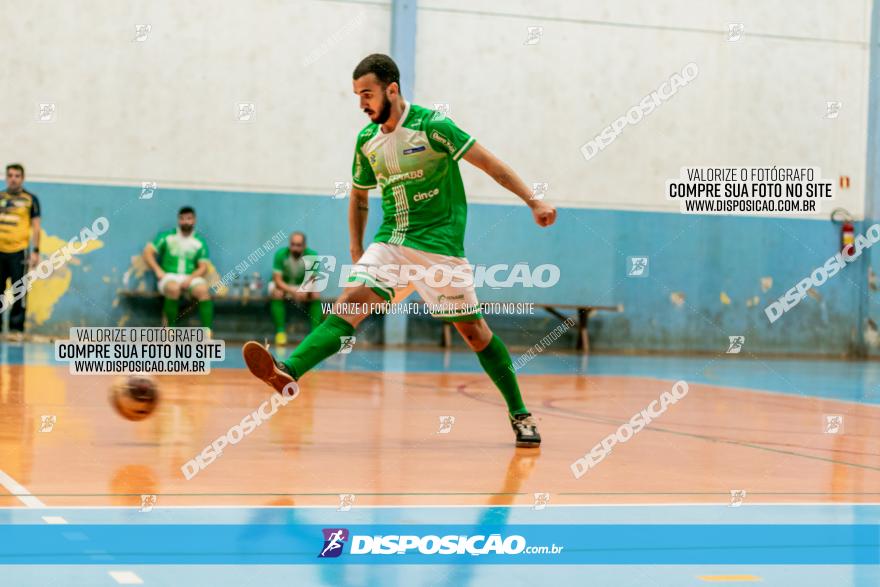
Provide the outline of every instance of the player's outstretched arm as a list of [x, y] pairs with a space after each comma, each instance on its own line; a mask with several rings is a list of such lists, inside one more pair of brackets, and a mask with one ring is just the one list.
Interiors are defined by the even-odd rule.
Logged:
[[512, 168], [486, 149], [480, 144], [475, 142], [462, 158], [480, 169], [490, 176], [500, 185], [515, 194], [529, 206], [538, 225], [544, 227], [552, 225], [556, 218], [556, 211], [555, 207], [543, 201], [534, 198], [532, 192]]
[[352, 187], [349, 208], [350, 251], [354, 263], [363, 255], [363, 238], [368, 216], [368, 190]]

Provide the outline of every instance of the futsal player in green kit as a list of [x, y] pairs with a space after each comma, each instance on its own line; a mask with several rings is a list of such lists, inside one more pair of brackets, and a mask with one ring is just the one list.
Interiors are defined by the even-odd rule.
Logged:
[[[384, 270], [391, 265], [425, 269], [450, 268], [459, 276], [473, 274], [463, 249], [467, 207], [466, 197], [458, 165], [461, 158], [473, 164], [526, 203], [539, 227], [552, 226], [557, 215], [554, 207], [532, 196], [532, 192], [516, 173], [446, 117], [406, 101], [400, 92], [398, 67], [389, 56], [376, 54], [366, 57], [353, 71], [353, 89], [371, 122], [357, 135], [349, 213], [350, 248], [355, 267], [350, 276], [354, 286], [345, 288], [332, 313], [282, 362], [276, 361], [267, 348], [254, 341], [246, 343], [242, 351], [250, 372], [280, 392], [323, 360], [337, 353], [366, 316], [383, 302], [401, 300], [414, 288], [432, 309], [433, 316], [452, 322], [503, 396], [518, 447], [539, 447], [541, 440], [536, 423], [523, 402], [511, 358], [503, 342], [493, 334], [481, 314], [472, 281], [453, 280], [435, 288], [429, 279], [417, 279], [407, 284]], [[377, 187], [382, 191], [383, 222], [372, 244], [364, 251], [362, 245], [368, 210], [368, 190]]]
[[318, 253], [306, 246], [306, 237], [301, 231], [290, 234], [289, 245], [278, 249], [273, 258], [273, 278], [268, 287], [270, 298], [270, 310], [275, 328], [275, 341], [278, 346], [287, 344], [286, 327], [286, 300], [305, 304], [308, 310], [312, 331], [320, 324], [322, 319], [322, 310], [316, 293], [301, 287], [307, 271], [315, 271], [307, 264], [316, 262]]
[[206, 241], [195, 229], [195, 210], [189, 206], [183, 206], [178, 213], [178, 228], [160, 232], [152, 243], [147, 243], [143, 253], [146, 263], [155, 274], [158, 281], [157, 288], [164, 298], [163, 313], [169, 327], [175, 327], [178, 319], [181, 294], [187, 292], [198, 301], [198, 310], [202, 326], [211, 329], [213, 318], [213, 305], [205, 278], [208, 268], [208, 249]]

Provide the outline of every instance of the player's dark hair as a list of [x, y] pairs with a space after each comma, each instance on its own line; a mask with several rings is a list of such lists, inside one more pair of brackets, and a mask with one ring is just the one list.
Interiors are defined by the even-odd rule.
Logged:
[[391, 57], [383, 54], [371, 54], [362, 60], [355, 68], [353, 74], [353, 79], [358, 79], [363, 76], [371, 73], [375, 74], [383, 89], [392, 83], [400, 84], [400, 73], [398, 67]]
[[195, 210], [190, 206], [185, 206], [179, 209], [178, 216], [189, 213], [195, 215]]
[[290, 236], [292, 237], [297, 235], [301, 237], [304, 245], [306, 242], [306, 234], [300, 231], [293, 231]]
[[9, 164], [5, 167], [7, 172], [11, 169], [15, 169], [21, 172], [22, 176], [24, 176], [25, 172], [24, 168], [21, 164], [17, 163], [11, 163], [13, 164]]

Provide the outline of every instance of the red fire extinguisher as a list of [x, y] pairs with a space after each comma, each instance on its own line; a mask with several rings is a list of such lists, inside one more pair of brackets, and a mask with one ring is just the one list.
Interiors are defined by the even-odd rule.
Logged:
[[831, 218], [832, 222], [841, 224], [841, 238], [840, 249], [843, 256], [848, 257], [852, 256], [855, 251], [854, 243], [855, 239], [853, 217], [848, 211], [843, 208], [835, 208], [831, 214]]
[[851, 220], [847, 220], [842, 223], [841, 236], [841, 240], [842, 252], [844, 256], [851, 256], [854, 252], [854, 226]]

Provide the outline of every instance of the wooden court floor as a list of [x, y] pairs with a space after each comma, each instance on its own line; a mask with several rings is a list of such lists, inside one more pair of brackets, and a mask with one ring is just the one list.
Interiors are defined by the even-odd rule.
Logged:
[[[500, 395], [482, 373], [316, 371], [304, 378], [299, 396], [188, 481], [180, 467], [256, 408], [273, 393], [242, 369], [216, 369], [208, 376], [158, 377], [162, 398], [156, 413], [144, 422], [128, 422], [114, 413], [107, 400], [110, 377], [70, 375], [64, 366], [0, 364], [0, 472], [0, 506], [19, 506], [29, 499], [51, 506], [134, 506], [144, 494], [155, 495], [160, 505], [339, 505], [339, 494], [354, 494], [354, 505], [533, 505], [536, 493], [549, 493], [552, 504], [729, 503], [731, 490], [746, 490], [746, 501], [757, 503], [880, 502], [880, 406], [691, 383], [689, 394], [578, 480], [569, 466], [620, 425], [672, 387], [673, 381], [641, 377], [548, 374], [520, 376], [527, 403], [538, 419], [544, 441], [541, 450], [516, 449]], [[823, 420], [828, 413], [845, 417], [841, 433], [826, 434]], [[451, 430], [441, 434], [441, 417], [455, 417]], [[55, 416], [51, 431], [40, 431], [44, 416]]]

